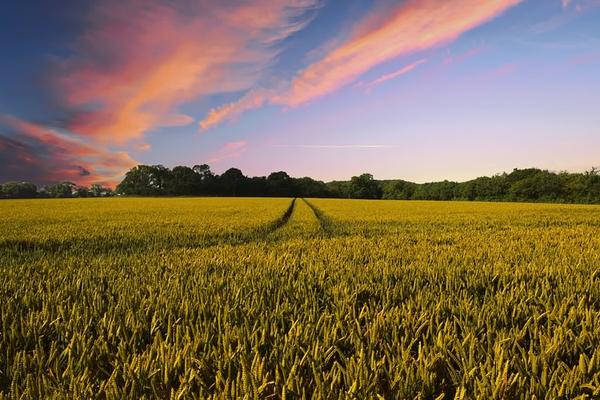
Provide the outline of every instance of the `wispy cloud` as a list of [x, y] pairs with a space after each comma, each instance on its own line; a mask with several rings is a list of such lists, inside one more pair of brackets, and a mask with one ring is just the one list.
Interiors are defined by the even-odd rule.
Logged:
[[385, 82], [406, 74], [412, 71], [420, 65], [426, 63], [427, 61], [426, 59], [422, 59], [410, 64], [403, 67], [391, 73], [385, 74], [374, 80], [370, 82], [366, 83], [362, 83], [362, 82], [357, 85], [359, 87], [364, 87], [370, 89], [377, 85], [381, 84]]
[[530, 27], [530, 31], [535, 34], [543, 34], [560, 28], [567, 24], [571, 23], [576, 19], [583, 14], [600, 8], [600, 0], [561, 0], [563, 12], [554, 15], [550, 18], [541, 22], [534, 24]]
[[227, 143], [222, 147], [211, 155], [208, 160], [209, 163], [217, 163], [223, 160], [237, 158], [241, 156], [248, 148], [248, 141], [234, 141]]
[[146, 152], [150, 150], [151, 149], [151, 145], [147, 143], [140, 143], [135, 146], [135, 149], [139, 151]]
[[399, 57], [415, 53], [451, 42], [465, 32], [498, 16], [514, 5], [519, 4], [522, 0], [448, 0], [443, 2], [435, 0], [410, 0], [390, 7], [379, 7], [371, 14], [358, 23], [349, 39], [334, 47], [319, 60], [297, 73], [284, 91], [279, 90], [262, 97], [256, 102], [256, 92], [250, 92], [238, 102], [229, 104], [211, 111], [206, 119], [200, 123], [201, 127], [206, 128], [255, 107], [268, 103], [295, 107], [331, 93], [352, 82], [375, 66]]
[[247, 111], [258, 108], [270, 101], [275, 92], [260, 89], [251, 91], [245, 95], [238, 101], [223, 105], [223, 106], [210, 110], [206, 117], [199, 123], [201, 130], [205, 130], [220, 123], [225, 120], [237, 118], [238, 116]]
[[435, 0], [413, 0], [401, 4], [393, 9], [380, 9], [357, 26], [355, 35], [345, 43], [331, 52], [324, 58], [299, 73], [293, 81], [289, 92], [283, 96], [286, 104], [293, 106], [299, 105], [332, 92], [349, 83], [376, 65], [398, 57], [427, 49], [453, 41], [464, 32], [492, 19], [513, 5], [518, 4], [521, 0], [499, 0], [482, 2], [477, 0], [456, 0], [440, 2]]
[[470, 49], [462, 53], [455, 55], [451, 54], [445, 57], [443, 61], [443, 65], [448, 66], [455, 64], [461, 63], [465, 61], [482, 53], [486, 49], [485, 46], [478, 46]]
[[24, 180], [29, 180], [39, 183], [49, 183], [66, 180], [85, 185], [93, 183], [100, 183], [113, 186], [119, 181], [123, 172], [137, 164], [126, 152], [114, 152], [103, 149], [81, 139], [61, 133], [53, 129], [16, 118], [12, 116], [0, 115], [0, 163], [2, 167], [0, 171], [0, 181], [8, 180], [17, 177]]
[[196, 120], [180, 111], [180, 106], [189, 101], [203, 99], [213, 94], [246, 90], [254, 86], [280, 52], [280, 42], [305, 27], [310, 20], [309, 11], [318, 7], [321, 0], [263, 0], [232, 2], [213, 0], [108, 0], [94, 3], [81, 21], [86, 23], [81, 34], [70, 44], [68, 56], [56, 56], [46, 70], [48, 83], [56, 100], [56, 116], [48, 118], [52, 124], [36, 124], [10, 117], [4, 117], [3, 125], [8, 126], [11, 133], [3, 136], [1, 153], [4, 173], [12, 168], [7, 177], [31, 178], [40, 181], [69, 179], [85, 184], [98, 180], [114, 183], [134, 162], [125, 152], [112, 150], [130, 144], [136, 151], [149, 151], [150, 144], [139, 144], [144, 134], [160, 127], [189, 125]]
[[356, 144], [334, 145], [329, 145], [293, 144], [275, 144], [270, 147], [289, 148], [293, 148], [316, 149], [378, 149], [395, 148], [398, 147], [393, 145], [377, 144]]
[[493, 69], [486, 74], [487, 79], [495, 79], [502, 78], [515, 72], [517, 68], [517, 63], [507, 63], [502, 65], [501, 65]]
[[72, 131], [107, 142], [124, 143], [158, 127], [185, 125], [195, 122], [193, 118], [178, 111], [178, 107], [184, 103], [210, 94], [244, 90], [254, 86], [264, 70], [278, 54], [278, 42], [306, 26], [305, 12], [318, 4], [318, 0], [258, 0], [250, 2], [222, 2], [210, 0], [191, 2], [180, 0], [169, 1], [153, 0], [141, 2], [134, 0], [124, 1], [110, 0], [97, 3], [94, 7], [89, 27], [73, 47], [73, 56], [57, 62], [60, 78], [54, 82], [74, 116], [67, 127]]

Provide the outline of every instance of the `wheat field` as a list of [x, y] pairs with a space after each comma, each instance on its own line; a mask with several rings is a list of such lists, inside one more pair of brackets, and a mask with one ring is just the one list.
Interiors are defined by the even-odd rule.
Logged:
[[115, 198], [111, 199], [18, 200], [0, 201], [0, 399], [150, 399], [262, 398], [383, 399], [600, 399], [600, 206], [550, 205], [544, 204], [258, 198], [189, 198], [155, 199]]

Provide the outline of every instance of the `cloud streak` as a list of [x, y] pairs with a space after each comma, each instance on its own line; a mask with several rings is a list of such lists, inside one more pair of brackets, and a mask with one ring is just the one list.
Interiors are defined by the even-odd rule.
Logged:
[[[320, 0], [263, 0], [232, 2], [213, 0], [109, 0], [94, 3], [81, 19], [84, 27], [68, 48], [67, 56], [55, 56], [46, 70], [46, 83], [51, 89], [55, 115], [46, 118], [47, 123], [36, 124], [12, 117], [3, 116], [0, 122], [9, 133], [2, 132], [0, 154], [3, 165], [2, 179], [28, 179], [44, 183], [65, 179], [84, 184], [98, 181], [113, 184], [136, 162], [124, 151], [111, 151], [116, 147], [123, 148], [128, 145], [140, 152], [148, 151], [151, 145], [141, 142], [143, 134], [161, 127], [182, 126], [194, 123], [195, 119], [179, 110], [184, 103], [205, 99], [214, 94], [246, 90], [254, 86], [279, 54], [282, 41], [305, 27], [310, 20], [311, 10], [317, 9]], [[241, 152], [241, 148], [229, 148], [230, 153]]]
[[278, 53], [276, 44], [304, 27], [307, 22], [304, 13], [317, 5], [317, 0], [262, 0], [235, 3], [206, 0], [196, 2], [148, 0], [144, 2], [133, 0], [123, 2], [114, 0], [97, 3], [94, 7], [87, 30], [73, 46], [73, 55], [57, 62], [58, 79], [53, 80], [57, 90], [63, 94], [64, 106], [73, 112], [68, 125], [68, 130], [106, 142], [122, 144], [158, 127], [187, 125], [195, 121], [191, 116], [182, 113], [177, 109], [184, 103], [216, 93], [245, 90], [253, 86]]
[[314, 145], [306, 144], [302, 145], [286, 144], [280, 144], [278, 145], [273, 145], [270, 147], [283, 148], [292, 148], [315, 149], [380, 149], [395, 148], [398, 147], [393, 145], [377, 144], [356, 144], [334, 145]]
[[248, 141], [234, 141], [227, 143], [222, 147], [211, 155], [209, 157], [208, 163], [217, 163], [223, 160], [237, 158], [243, 154], [247, 150], [248, 146]]
[[217, 108], [211, 109], [204, 119], [199, 124], [201, 130], [206, 130], [226, 120], [230, 120], [236, 118], [247, 111], [258, 108], [268, 103], [274, 95], [274, 92], [260, 89], [251, 91], [245, 95], [239, 100], [235, 102], [229, 103]]
[[81, 185], [88, 185], [92, 183], [100, 183], [110, 186], [116, 186], [123, 172], [137, 164], [126, 152], [113, 152], [101, 149], [81, 140], [61, 133], [53, 129], [26, 121], [10, 116], [0, 115], [0, 163], [3, 167], [0, 171], [0, 182], [13, 179], [28, 180], [41, 184], [54, 183], [60, 181], [72, 181]]
[[248, 110], [268, 103], [294, 107], [301, 105], [331, 93], [351, 83], [363, 74], [378, 65], [397, 58], [419, 52], [451, 42], [464, 33], [498, 16], [523, 0], [449, 0], [445, 1], [431, 0], [410, 0], [391, 7], [381, 7], [358, 23], [349, 39], [331, 49], [319, 60], [297, 73], [284, 91], [279, 91], [257, 99], [256, 91], [250, 92], [237, 102], [212, 110], [199, 126], [205, 129]]
[[401, 68], [396, 71], [383, 75], [376, 79], [370, 82], [358, 86], [363, 86], [370, 89], [376, 86], [385, 82], [406, 74], [412, 71], [420, 65], [426, 63], [427, 61], [426, 59], [422, 59]]

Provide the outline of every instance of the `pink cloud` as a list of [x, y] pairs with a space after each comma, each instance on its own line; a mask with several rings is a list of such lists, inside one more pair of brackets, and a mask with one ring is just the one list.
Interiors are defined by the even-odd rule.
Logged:
[[139, 144], [138, 144], [134, 147], [139, 151], [146, 152], [150, 150], [151, 149], [151, 145], [147, 143], [141, 143]]
[[450, 55], [445, 58], [442, 63], [446, 66], [461, 63], [467, 60], [480, 54], [485, 50], [485, 46], [478, 46], [480, 47], [475, 47], [468, 50], [463, 53], [455, 55]]
[[294, 77], [286, 90], [278, 92], [258, 101], [252, 101], [252, 94], [245, 96], [239, 101], [211, 111], [208, 120], [201, 121], [201, 126], [209, 126], [227, 119], [231, 116], [236, 116], [254, 106], [260, 106], [266, 103], [279, 104], [293, 107], [298, 106], [333, 92], [352, 82], [375, 66], [399, 57], [419, 52], [451, 42], [465, 32], [498, 16], [513, 6], [518, 4], [523, 0], [448, 0], [443, 2], [435, 0], [411, 0], [389, 7], [381, 7], [358, 23], [353, 33], [349, 38], [331, 49], [319, 60], [311, 64]]
[[235, 141], [233, 142], [228, 142], [222, 147], [211, 155], [208, 161], [210, 163], [217, 163], [223, 160], [228, 159], [237, 158], [243, 154], [247, 150], [248, 146], [248, 141]]
[[487, 73], [487, 77], [491, 79], [495, 79], [502, 78], [514, 72], [517, 68], [517, 64], [515, 63], [506, 63], [492, 70]]
[[374, 80], [370, 82], [360, 85], [370, 89], [375, 86], [381, 84], [385, 82], [406, 74], [412, 71], [420, 65], [427, 62], [427, 60], [423, 59], [410, 64], [403, 67], [391, 73], [385, 74]]
[[74, 56], [59, 62], [60, 78], [55, 82], [70, 109], [78, 110], [68, 128], [72, 131], [104, 142], [122, 144], [158, 127], [187, 125], [195, 120], [177, 110], [183, 103], [215, 93], [244, 90], [254, 85], [264, 69], [277, 55], [276, 43], [305, 26], [307, 18], [301, 18], [307, 9], [316, 5], [318, 0], [260, 0], [234, 3], [206, 0], [197, 2], [148, 0], [143, 2], [135, 0], [123, 1], [111, 0], [97, 3], [91, 15], [89, 27], [74, 46]]
[[413, 0], [404, 3], [393, 10], [381, 10], [385, 15], [377, 14], [370, 17], [358, 27], [357, 34], [348, 41], [330, 53], [323, 59], [300, 72], [293, 81], [289, 92], [282, 97], [287, 105], [296, 106], [325, 95], [349, 83], [376, 65], [395, 58], [441, 45], [454, 40], [463, 33], [495, 17], [517, 3], [521, 0], [499, 0], [482, 2], [478, 0], [457, 0], [440, 2], [433, 0]]
[[9, 171], [9, 175], [46, 183], [62, 181], [71, 181], [83, 185], [88, 185], [92, 183], [100, 183], [114, 187], [119, 181], [124, 172], [138, 163], [125, 152], [112, 152], [95, 147], [91, 144], [82, 140], [56, 131], [50, 128], [29, 122], [10, 116], [0, 116], [0, 123], [15, 134], [13, 139], [3, 137], [0, 155], [4, 168]]
[[[3, 117], [1, 123], [10, 129], [12, 135], [0, 137], [0, 158], [5, 162], [4, 171], [11, 171], [6, 177], [31, 177], [37, 181], [71, 180], [84, 184], [97, 181], [115, 184], [123, 172], [135, 164], [127, 153], [113, 150], [108, 146], [140, 143], [144, 133], [160, 127], [189, 125], [195, 119], [181, 112], [180, 105], [217, 93], [245, 90], [252, 88], [280, 51], [279, 42], [305, 27], [310, 20], [308, 11], [319, 5], [319, 0], [262, 0], [235, 2], [225, 2], [217, 0], [107, 0], [94, 3], [86, 19], [86, 28], [71, 47], [70, 56], [56, 59], [47, 74], [63, 116], [69, 115], [67, 122], [59, 130], [10, 117]], [[226, 149], [232, 157], [244, 149], [233, 144]], [[137, 151], [149, 151], [149, 144], [133, 144]]]
[[567, 62], [568, 66], [575, 66], [582, 65], [599, 62], [600, 60], [600, 51], [595, 51], [593, 52], [589, 52], [570, 58]]
[[290, 148], [313, 149], [332, 149], [336, 150], [357, 149], [388, 149], [398, 147], [394, 145], [378, 144], [340, 144], [336, 145], [300, 144], [275, 144], [270, 147], [281, 148]]
[[200, 122], [200, 129], [205, 130], [216, 125], [227, 119], [233, 119], [245, 112], [249, 110], [257, 108], [267, 103], [272, 96], [272, 92], [264, 90], [255, 90], [249, 92], [239, 100], [210, 110], [206, 117]]

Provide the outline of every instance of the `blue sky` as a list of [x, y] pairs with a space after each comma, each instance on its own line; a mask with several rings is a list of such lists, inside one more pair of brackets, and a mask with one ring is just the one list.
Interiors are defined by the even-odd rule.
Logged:
[[324, 180], [343, 179], [367, 171], [379, 179], [400, 178], [421, 182], [446, 179], [461, 180], [532, 166], [554, 170], [582, 171], [600, 165], [600, 73], [600, 0], [499, 0], [327, 1], [323, 0], [193, 1], [108, 1], [100, 2], [4, 2], [0, 7], [0, 46], [3, 56], [0, 70], [0, 180], [30, 180], [41, 184], [59, 180], [115, 184], [127, 169], [139, 163], [173, 166], [209, 163], [217, 173], [235, 165], [249, 175], [264, 175], [277, 170]]

